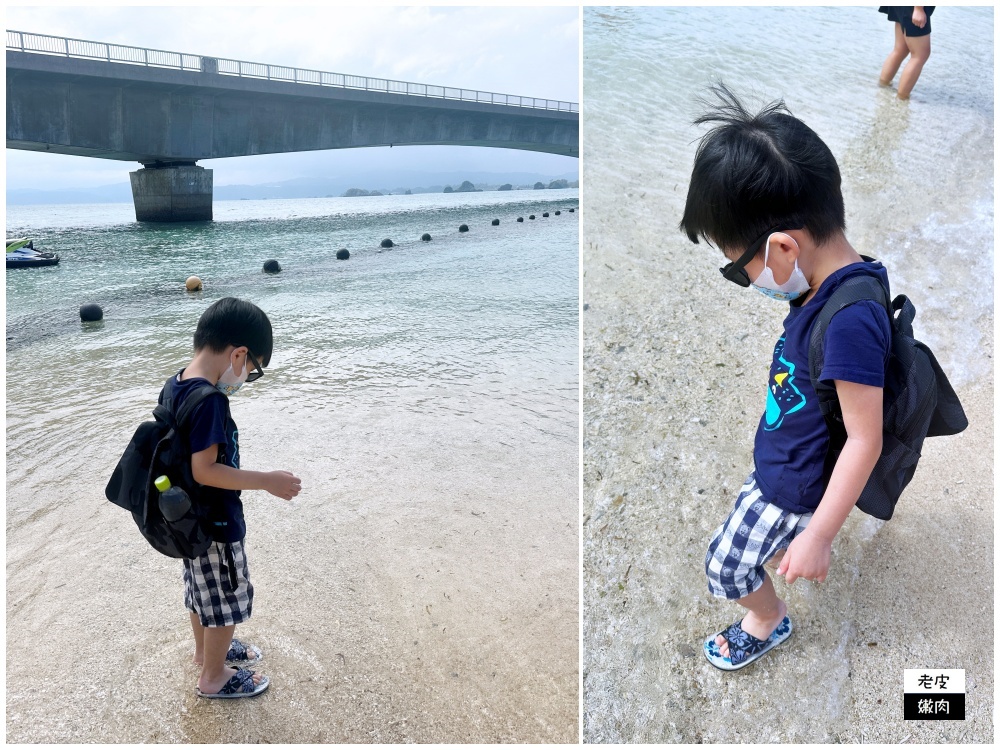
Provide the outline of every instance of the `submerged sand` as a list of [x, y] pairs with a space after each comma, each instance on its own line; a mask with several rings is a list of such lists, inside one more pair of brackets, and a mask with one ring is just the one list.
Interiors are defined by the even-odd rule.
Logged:
[[[262, 648], [270, 690], [253, 700], [213, 701], [196, 698], [192, 637], [182, 599], [181, 563], [158, 555], [143, 541], [129, 516], [103, 499], [104, 481], [124, 445], [120, 436], [79, 459], [102, 470], [67, 465], [40, 448], [8, 453], [8, 468], [21, 480], [7, 485], [7, 617], [6, 690], [7, 742], [573, 742], [578, 738], [578, 461], [575, 438], [550, 440], [524, 428], [517, 413], [469, 413], [463, 430], [443, 429], [441, 420], [407, 416], [408, 433], [397, 433], [391, 412], [365, 414], [366, 435], [344, 440], [333, 414], [290, 420], [278, 403], [261, 400], [252, 407], [236, 405], [244, 467], [293, 469], [303, 480], [303, 493], [289, 504], [261, 492], [246, 492], [247, 546], [256, 593], [252, 620], [237, 628], [237, 636]], [[301, 430], [315, 430], [315, 452], [307, 458], [290, 452]]]
[[[976, 352], [959, 352], [975, 375], [955, 378], [971, 426], [960, 436], [929, 439], [917, 472], [891, 521], [883, 524], [855, 510], [836, 539], [827, 583], [776, 584], [797, 629], [793, 639], [752, 666], [731, 675], [715, 670], [701, 654], [702, 639], [742, 616], [738, 605], [716, 601], [708, 595], [702, 563], [711, 533], [732, 508], [736, 492], [752, 465], [752, 440], [761, 411], [771, 352], [785, 307], [718, 281], [721, 255], [704, 245], [693, 246], [676, 230], [673, 213], [660, 214], [664, 196], [589, 182], [584, 227], [584, 739], [588, 742], [991, 742], [993, 738], [993, 448], [992, 313], [971, 322], [982, 336]], [[903, 722], [903, 669], [964, 668], [968, 684], [965, 722]], [[947, 342], [946, 323], [924, 313], [916, 332], [946, 326], [936, 333]]]

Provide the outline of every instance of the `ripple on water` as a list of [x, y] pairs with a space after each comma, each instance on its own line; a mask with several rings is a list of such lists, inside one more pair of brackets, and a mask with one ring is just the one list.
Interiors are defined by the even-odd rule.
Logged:
[[[704, 583], [703, 559], [710, 534], [732, 507], [735, 477], [746, 476], [760, 403], [752, 377], [766, 378], [767, 353], [780, 326], [781, 312], [735, 299], [718, 277], [715, 249], [692, 245], [678, 230], [698, 138], [705, 130], [692, 125], [710, 84], [721, 79], [745, 97], [762, 102], [780, 98], [825, 140], [839, 161], [844, 182], [848, 237], [858, 250], [885, 260], [895, 292], [911, 295], [918, 309], [917, 336], [931, 344], [954, 382], [963, 383], [991, 370], [993, 263], [993, 160], [993, 78], [993, 35], [944, 34], [946, 27], [993, 29], [992, 8], [942, 9], [934, 54], [943, 76], [926, 68], [908, 105], [873, 83], [892, 44], [891, 27], [875, 8], [623, 7], [584, 10], [584, 178], [588, 200], [583, 262], [584, 312], [584, 738], [591, 742], [795, 742], [858, 741], [858, 733], [846, 724], [851, 692], [847, 661], [854, 583], [878, 524], [852, 516], [838, 538], [834, 569], [823, 587], [778, 584], [799, 632], [787, 643], [742, 673], [724, 674], [709, 666], [699, 651], [703, 637], [739, 618], [740, 608], [710, 600]], [[747, 359], [738, 376], [728, 365], [738, 357]], [[775, 48], [774, 38], [795, 41]]]
[[[362, 429], [371, 410], [391, 413], [399, 435], [405, 435], [429, 418], [439, 419], [442, 435], [461, 436], [469, 416], [575, 446], [576, 413], [560, 390], [576, 388], [578, 213], [528, 227], [506, 220], [544, 203], [546, 210], [579, 206], [578, 192], [572, 190], [530, 194], [479, 193], [467, 196], [386, 196], [378, 201], [320, 200], [219, 203], [224, 219], [208, 225], [153, 226], [136, 224], [115, 205], [61, 208], [11, 206], [7, 226], [62, 254], [62, 263], [50, 273], [7, 273], [7, 482], [18, 485], [15, 504], [31, 512], [52, 502], [53, 491], [79, 472], [95, 472], [89, 483], [101, 486], [139, 420], [148, 418], [161, 383], [190, 359], [193, 328], [205, 307], [226, 294], [249, 298], [266, 310], [274, 325], [275, 350], [265, 379], [244, 389], [232, 404], [238, 419], [253, 419], [274, 398], [288, 419], [320, 414], [352, 431]], [[82, 324], [77, 311], [83, 302], [98, 302], [106, 313], [102, 323]], [[193, 273], [204, 279], [204, 292], [186, 293], [182, 281]], [[279, 276], [262, 274], [263, 260], [278, 257], [284, 270]], [[313, 437], [305, 430], [297, 439], [303, 456], [311, 451]], [[558, 414], [564, 425], [551, 438], [548, 412]], [[381, 254], [377, 244], [389, 235], [399, 246]], [[333, 257], [341, 246], [352, 250], [348, 262]], [[458, 224], [468, 223], [472, 231], [459, 237]], [[419, 242], [425, 230], [435, 238], [432, 243]], [[504, 219], [499, 227], [489, 227], [496, 215]]]

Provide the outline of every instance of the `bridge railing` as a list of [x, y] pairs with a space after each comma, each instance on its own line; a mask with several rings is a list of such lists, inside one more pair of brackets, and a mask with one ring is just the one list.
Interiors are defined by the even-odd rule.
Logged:
[[93, 59], [114, 62], [197, 71], [201, 69], [200, 57], [195, 55], [82, 40], [7, 30], [7, 48], [21, 51], [57, 55], [75, 58]]
[[221, 58], [213, 58], [189, 54], [7, 30], [7, 49], [27, 52], [191, 71], [213, 71], [222, 75], [400, 94], [539, 109], [578, 112], [580, 106], [576, 103], [441, 86], [327, 72]]

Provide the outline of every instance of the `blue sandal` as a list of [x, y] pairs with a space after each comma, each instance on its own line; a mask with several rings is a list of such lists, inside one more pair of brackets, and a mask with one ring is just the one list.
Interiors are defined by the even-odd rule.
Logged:
[[[761, 640], [742, 630], [742, 620], [719, 632], [706, 638], [704, 645], [704, 652], [707, 659], [713, 666], [725, 671], [732, 671], [740, 669], [750, 664], [789, 638], [792, 632], [792, 623], [787, 615], [766, 640]], [[723, 657], [715, 640], [721, 634], [729, 644], [729, 657]]]
[[245, 644], [234, 638], [231, 642], [231, 646], [226, 656], [226, 665], [243, 667], [255, 665], [262, 660], [262, 653], [256, 646]]
[[215, 694], [204, 693], [196, 686], [196, 694], [203, 698], [232, 699], [252, 697], [259, 695], [269, 687], [269, 679], [265, 676], [258, 685], [253, 682], [254, 671], [241, 669]]

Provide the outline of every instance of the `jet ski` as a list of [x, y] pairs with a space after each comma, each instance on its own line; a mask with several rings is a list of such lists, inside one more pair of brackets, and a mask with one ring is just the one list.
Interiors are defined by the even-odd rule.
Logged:
[[32, 239], [22, 238], [20, 239], [7, 239], [6, 244], [6, 265], [7, 269], [49, 266], [58, 264], [59, 260], [58, 254], [35, 250]]

